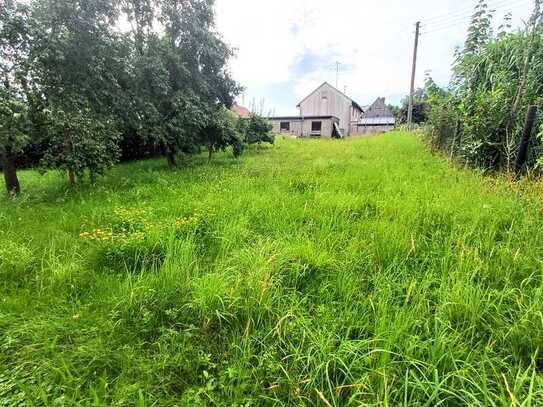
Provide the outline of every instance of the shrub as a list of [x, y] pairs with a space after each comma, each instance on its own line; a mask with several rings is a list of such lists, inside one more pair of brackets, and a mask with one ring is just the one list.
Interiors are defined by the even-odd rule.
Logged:
[[[525, 31], [510, 33], [503, 31], [491, 34], [492, 13], [488, 8], [486, 0], [480, 0], [469, 29], [464, 49], [458, 52], [453, 70], [454, 76], [448, 89], [439, 89], [431, 79], [427, 80], [429, 137], [432, 146], [459, 157], [468, 164], [491, 170], [509, 170], [513, 168], [522, 136], [523, 123], [528, 106], [539, 103], [543, 95], [541, 77], [543, 73], [543, 46], [543, 15], [540, 10], [541, 3], [536, 1], [536, 7]], [[537, 164], [541, 149], [539, 139], [534, 137], [527, 165], [530, 169]]]
[[253, 144], [258, 144], [265, 143], [274, 144], [275, 140], [275, 137], [272, 132], [273, 126], [264, 118], [253, 113], [249, 119], [240, 119], [238, 123], [238, 132], [242, 135], [244, 142], [250, 145]]

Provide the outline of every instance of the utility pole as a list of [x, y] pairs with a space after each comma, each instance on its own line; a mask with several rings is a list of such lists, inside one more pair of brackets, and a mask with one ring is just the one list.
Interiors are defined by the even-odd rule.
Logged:
[[414, 102], [415, 85], [416, 69], [417, 61], [418, 47], [420, 32], [420, 22], [417, 22], [416, 25], [415, 38], [413, 58], [412, 67], [412, 71], [410, 88], [410, 92], [408, 114], [408, 119], [407, 117], [408, 124], [408, 128], [411, 130], [412, 126], [413, 106]]

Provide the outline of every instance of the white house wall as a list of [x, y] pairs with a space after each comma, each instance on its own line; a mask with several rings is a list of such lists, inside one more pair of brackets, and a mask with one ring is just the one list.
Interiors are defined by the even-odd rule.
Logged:
[[[273, 127], [273, 132], [279, 134], [290, 134], [297, 137], [309, 137], [313, 136], [317, 137], [320, 135], [312, 134], [312, 122], [317, 121], [321, 121], [321, 128], [320, 137], [324, 138], [328, 138], [332, 137], [333, 125], [332, 119], [303, 119], [272, 119], [270, 120]], [[290, 122], [290, 132], [281, 131], [280, 126], [282, 122]]]

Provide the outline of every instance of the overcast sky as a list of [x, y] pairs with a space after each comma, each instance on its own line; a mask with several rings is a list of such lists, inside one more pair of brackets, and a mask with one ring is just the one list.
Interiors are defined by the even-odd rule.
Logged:
[[[419, 55], [417, 86], [423, 85], [425, 72], [429, 71], [439, 84], [448, 84], [455, 47], [462, 45], [465, 38], [469, 15], [477, 0], [221, 0], [217, 0], [216, 9], [218, 29], [228, 44], [237, 49], [237, 56], [231, 63], [231, 70], [236, 80], [246, 88], [243, 101], [248, 107], [254, 99], [258, 104], [265, 100], [265, 113], [286, 114], [297, 114], [296, 104], [324, 81], [336, 85], [336, 61], [341, 62], [338, 87], [362, 105], [369, 105], [379, 96], [386, 97], [388, 103], [397, 104], [408, 91], [409, 85], [415, 21], [421, 20], [423, 24]], [[489, 4], [496, 9], [496, 26], [510, 10], [513, 15], [513, 26], [520, 27], [529, 16], [532, 6], [530, 0], [489, 0]]]

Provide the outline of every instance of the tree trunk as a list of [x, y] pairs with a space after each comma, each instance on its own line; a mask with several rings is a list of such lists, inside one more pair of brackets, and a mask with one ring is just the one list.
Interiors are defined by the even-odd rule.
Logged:
[[178, 166], [176, 153], [169, 151], [167, 154], [167, 159], [169, 168], [172, 169], [176, 169]]
[[[539, 10], [540, 5], [536, 1], [536, 5], [529, 25], [526, 33], [528, 38], [528, 42], [525, 49], [524, 59], [522, 69], [520, 73], [520, 80], [516, 92], [515, 98], [506, 121], [505, 132], [506, 142], [508, 143], [511, 134], [520, 108], [526, 92], [526, 86], [536, 44], [537, 34], [538, 30]], [[510, 167], [509, 162], [507, 167]]]
[[97, 177], [97, 171], [91, 168], [89, 174], [91, 183], [93, 186], [96, 185]]
[[10, 154], [6, 153], [0, 156], [5, 181], [6, 189], [9, 195], [14, 196], [20, 194], [20, 186], [19, 181], [17, 175], [17, 171], [14, 158]]
[[210, 146], [208, 146], [208, 162], [210, 162], [212, 158], [213, 152], [213, 148], [210, 144]]
[[72, 168], [71, 167], [68, 171], [69, 185], [72, 186], [76, 184], [76, 174], [74, 169]]
[[515, 171], [517, 175], [520, 173], [527, 159], [528, 155], [528, 151], [530, 140], [532, 134], [536, 119], [538, 107], [533, 105], [528, 108], [528, 111], [526, 116], [522, 139], [520, 144], [517, 158], [515, 164]]

